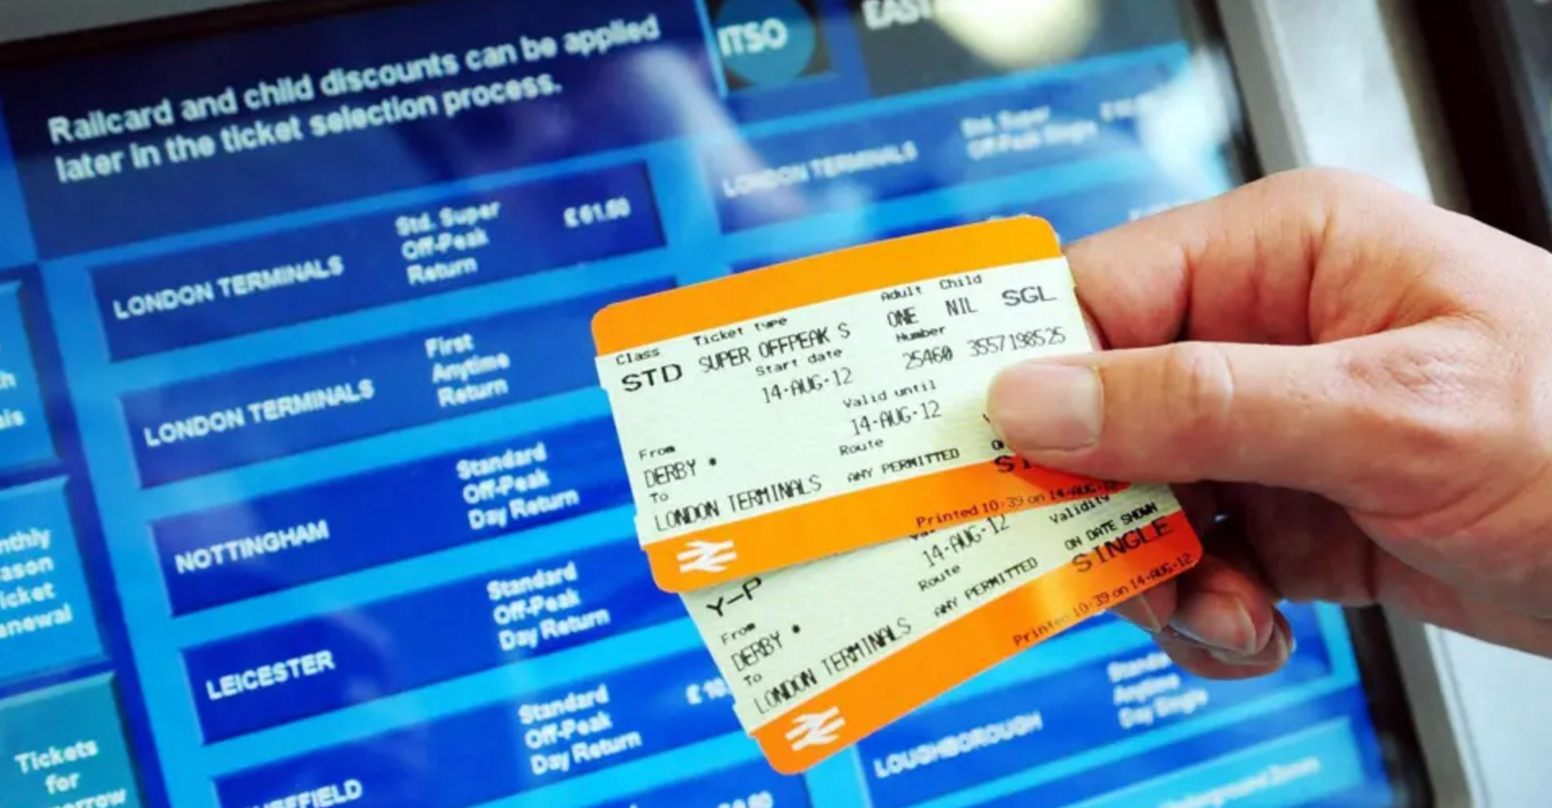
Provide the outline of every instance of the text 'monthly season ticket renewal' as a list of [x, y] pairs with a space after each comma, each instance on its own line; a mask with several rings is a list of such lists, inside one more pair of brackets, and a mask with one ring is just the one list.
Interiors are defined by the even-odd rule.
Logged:
[[1019, 217], [886, 241], [610, 305], [593, 320], [600, 378], [609, 394], [637, 509], [637, 530], [660, 587], [684, 592], [897, 538], [1011, 512], [1095, 496], [1117, 486], [1031, 466], [1007, 453], [983, 415], [986, 388], [998, 370], [1023, 358], [1087, 352], [1091, 347], [1071, 276], [1053, 229], [1041, 219]]
[[1138, 485], [1083, 500], [1002, 514], [685, 594], [683, 599], [732, 692], [739, 720], [778, 771], [797, 774], [1001, 661], [1194, 566], [1202, 546], [1168, 487]]

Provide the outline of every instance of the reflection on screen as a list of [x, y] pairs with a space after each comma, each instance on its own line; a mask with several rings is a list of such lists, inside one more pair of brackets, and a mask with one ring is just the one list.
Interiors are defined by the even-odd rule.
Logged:
[[590, 316], [609, 302], [878, 238], [1032, 211], [1070, 240], [1234, 185], [1224, 104], [1172, 5], [1151, 0], [634, 0], [557, 3], [444, 0], [27, 64], [0, 72], [0, 786], [7, 807], [148, 806], [180, 808], [577, 807], [685, 808], [1389, 805], [1390, 793], [1340, 613], [1292, 608], [1299, 649], [1285, 672], [1264, 681], [1211, 684], [1178, 671], [1131, 626], [1098, 618], [986, 674], [798, 779], [773, 774], [733, 719], [728, 692], [676, 600], [655, 590], [633, 541], [630, 493], [591, 360]]

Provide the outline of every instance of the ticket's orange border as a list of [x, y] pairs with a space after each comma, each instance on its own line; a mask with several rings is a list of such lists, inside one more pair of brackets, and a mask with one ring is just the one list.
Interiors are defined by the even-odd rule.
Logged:
[[610, 354], [834, 299], [934, 278], [1036, 260], [1062, 257], [1058, 236], [1047, 221], [1028, 215], [907, 236], [814, 256], [612, 304], [594, 316], [593, 330], [597, 354]]
[[1178, 511], [1160, 521], [1171, 533], [1126, 553], [1121, 559], [1082, 571], [1069, 563], [949, 624], [825, 692], [783, 713], [751, 733], [774, 768], [783, 774], [799, 774], [998, 663], [1065, 630], [1115, 604], [1117, 591], [1126, 588], [1125, 597], [1139, 592], [1132, 581], [1170, 563], [1171, 571], [1149, 582], [1152, 586], [1177, 576], [1199, 562], [1203, 549], [1184, 512]]

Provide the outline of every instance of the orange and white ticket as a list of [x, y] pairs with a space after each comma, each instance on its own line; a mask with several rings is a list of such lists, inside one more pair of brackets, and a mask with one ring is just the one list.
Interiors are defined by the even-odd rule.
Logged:
[[1000, 515], [681, 595], [733, 694], [738, 717], [777, 771], [798, 773], [999, 662], [1195, 565], [1202, 546], [1168, 487], [1137, 485], [1126, 490], [1067, 504]]
[[933, 232], [827, 254], [617, 304], [602, 310], [593, 322], [601, 382], [608, 392], [635, 498], [638, 535], [661, 588], [684, 592], [914, 534], [1007, 513], [1081, 499], [1123, 487], [1031, 466], [1009, 455], [983, 416], [986, 390], [996, 372], [1019, 359], [1085, 352], [1092, 348], [1069, 269], [1051, 227], [1040, 219], [1021, 217]]

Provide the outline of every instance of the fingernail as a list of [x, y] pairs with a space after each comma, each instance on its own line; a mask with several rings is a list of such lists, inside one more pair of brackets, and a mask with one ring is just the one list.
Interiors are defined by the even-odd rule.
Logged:
[[1241, 657], [1247, 657], [1259, 651], [1254, 623], [1248, 611], [1237, 597], [1213, 592], [1199, 592], [1182, 602], [1170, 625], [1174, 631], [1212, 652]]
[[1209, 649], [1209, 653], [1222, 663], [1245, 667], [1281, 667], [1291, 656], [1296, 645], [1296, 641], [1281, 624], [1274, 626], [1272, 635], [1268, 642], [1267, 647], [1249, 656]]
[[991, 384], [987, 412], [1000, 437], [1017, 450], [1072, 450], [1092, 445], [1098, 439], [1103, 421], [1102, 391], [1097, 373], [1089, 367], [1031, 362], [1012, 366], [1002, 371]]
[[1158, 634], [1163, 628], [1163, 624], [1158, 615], [1145, 596], [1135, 598], [1135, 605], [1124, 611], [1115, 611], [1116, 616], [1150, 634]]

